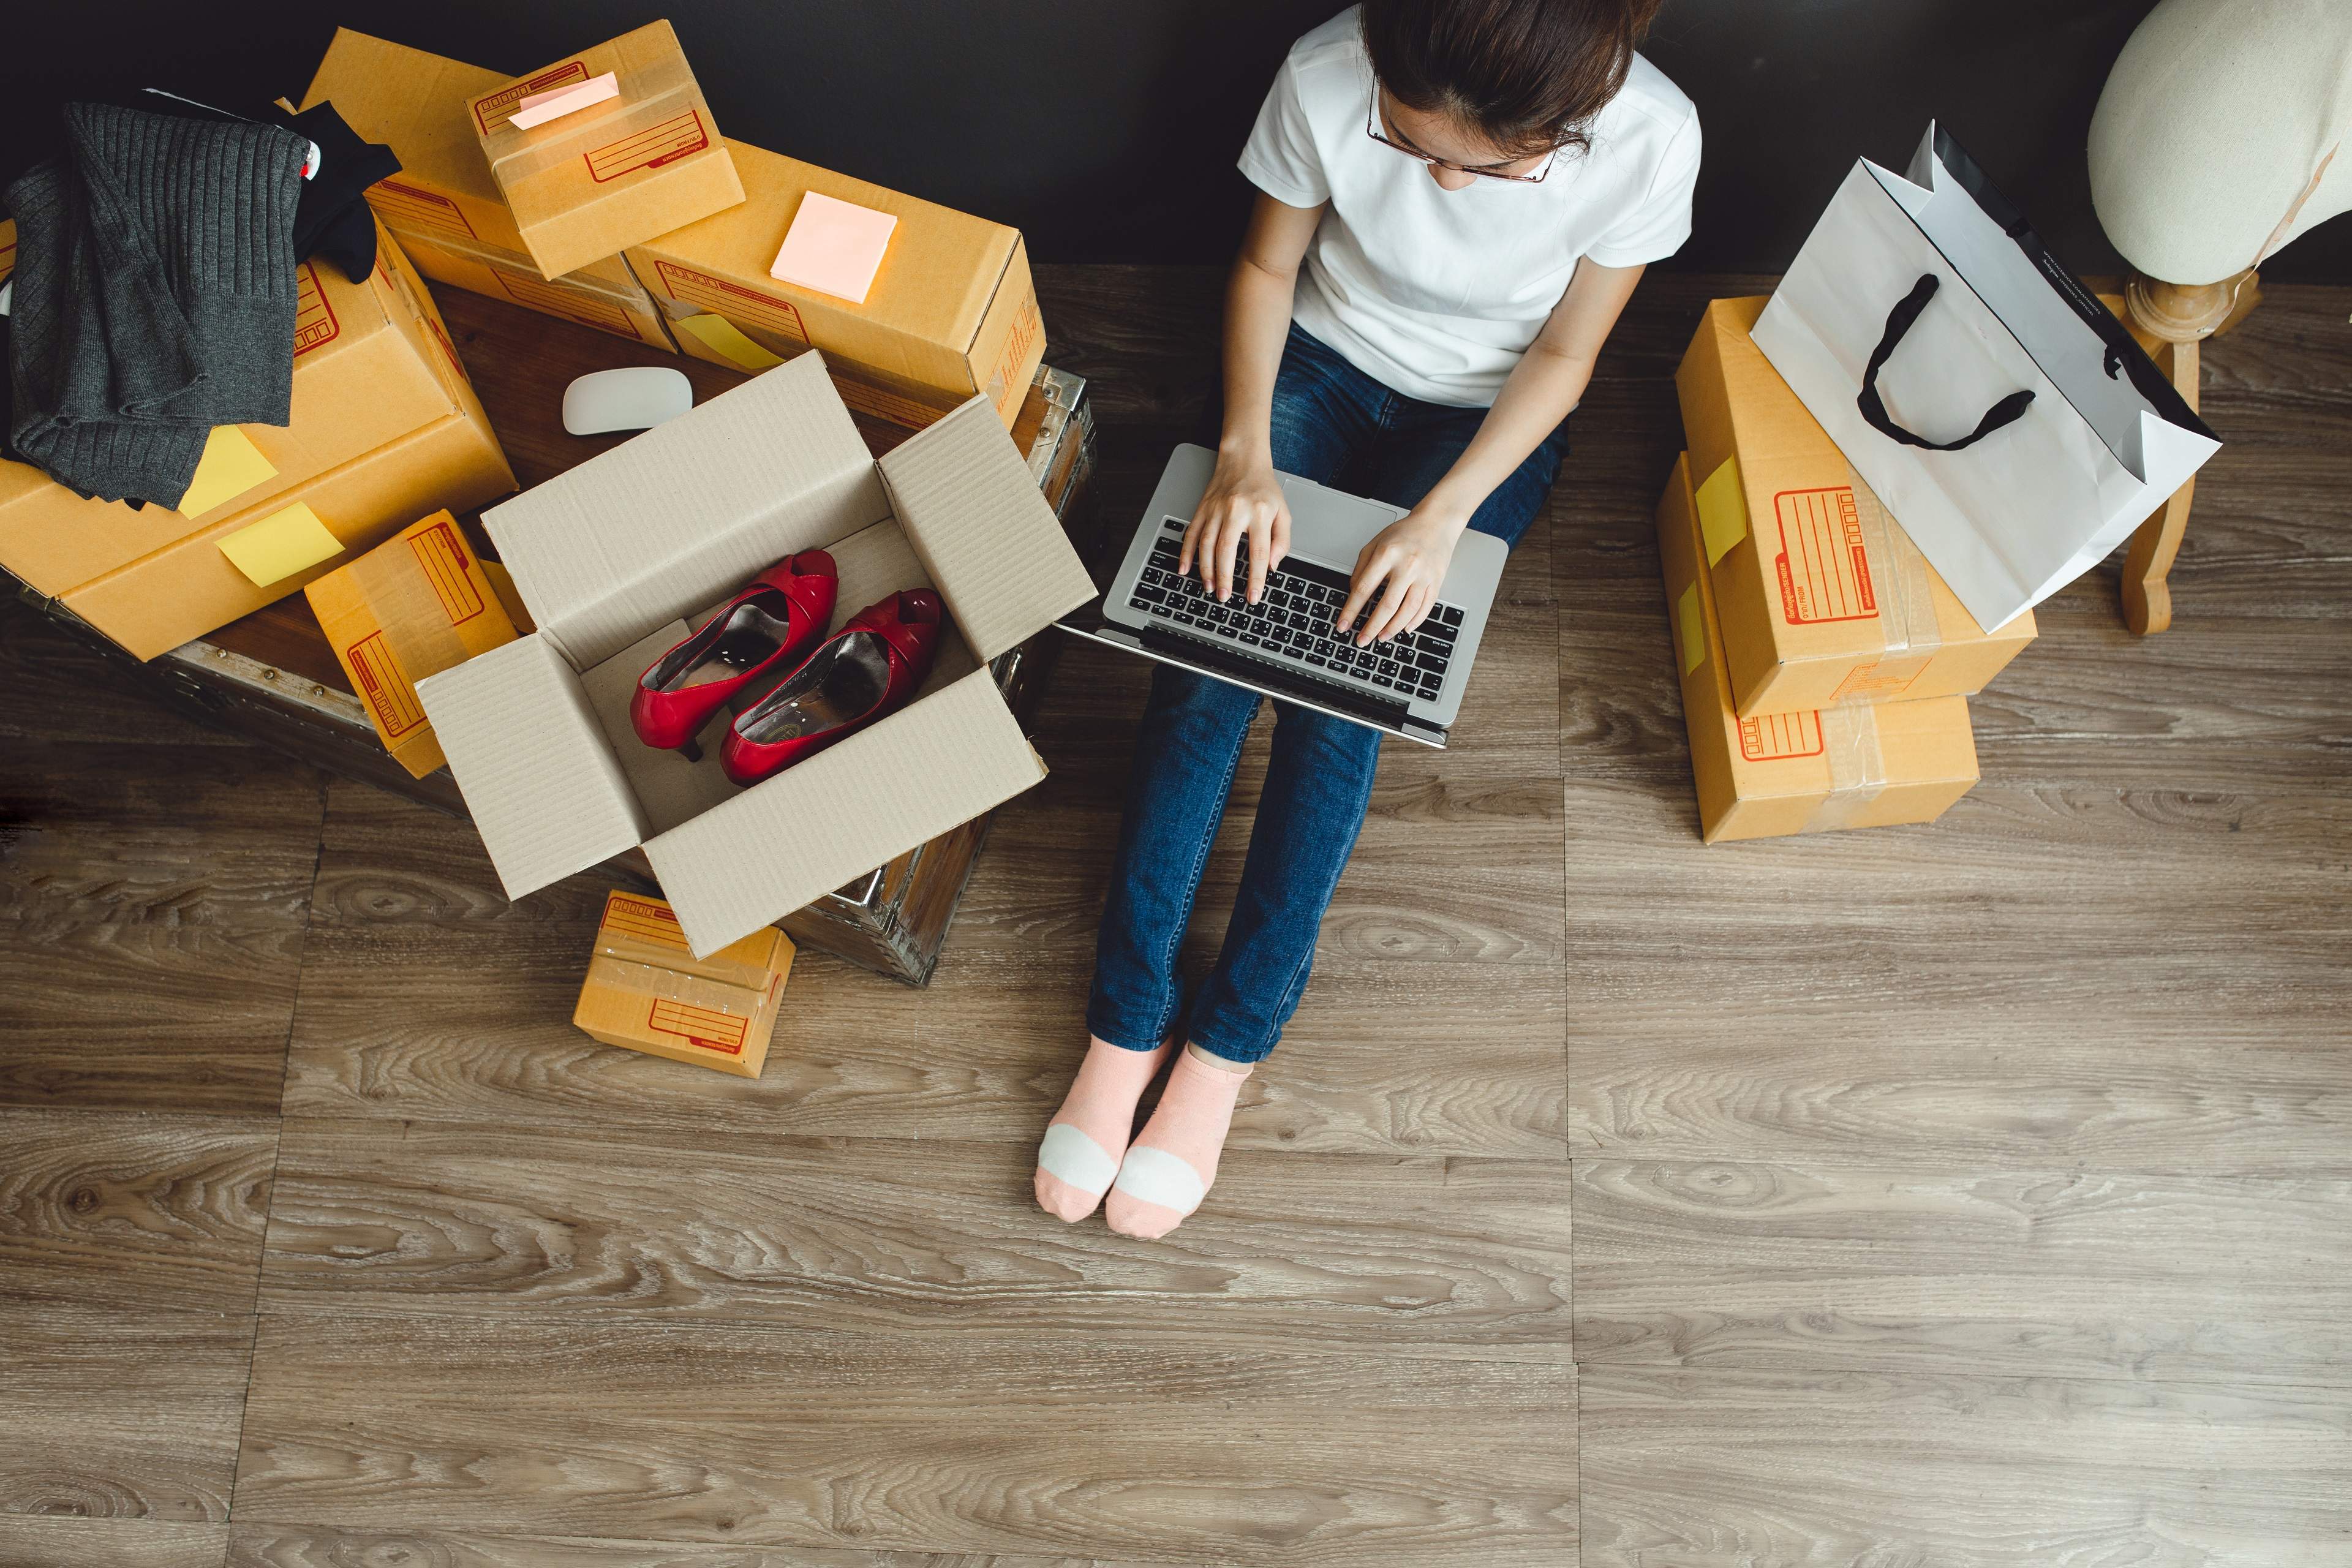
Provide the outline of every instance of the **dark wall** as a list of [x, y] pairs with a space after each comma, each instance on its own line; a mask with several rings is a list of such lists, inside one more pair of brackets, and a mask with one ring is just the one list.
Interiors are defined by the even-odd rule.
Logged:
[[[41, 107], [97, 79], [127, 78], [299, 97], [337, 21], [515, 74], [666, 13], [677, 26], [725, 133], [1022, 226], [1041, 260], [1213, 260], [1229, 254], [1249, 196], [1232, 163], [1288, 41], [1338, 9], [1338, 0], [413, 0], [398, 5], [296, 5], [287, 0], [88, 0], [33, 9], [34, 38], [15, 20], [0, 146], [20, 149]], [[2105, 70], [2152, 0], [1668, 0], [1645, 52], [1697, 101], [1708, 139], [1694, 240], [1673, 266], [1707, 269], [1779, 271], [1855, 154], [1901, 164], [1930, 114], [1940, 116], [2078, 272], [2118, 269], [2090, 209], [2082, 147]], [[2274, 279], [2352, 282], [2352, 226], [2339, 220], [2285, 252], [2267, 272]]]

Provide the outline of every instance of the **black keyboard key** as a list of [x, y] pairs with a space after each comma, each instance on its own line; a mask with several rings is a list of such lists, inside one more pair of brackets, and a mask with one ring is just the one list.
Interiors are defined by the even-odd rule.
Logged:
[[1306, 662], [1309, 665], [1316, 668], [1327, 668], [1328, 662], [1322, 655], [1310, 653], [1306, 658]]
[[1440, 621], [1448, 627], [1458, 627], [1462, 623], [1463, 616], [1460, 609], [1450, 605], [1444, 605], [1439, 607], [1433, 618]]
[[1416, 657], [1415, 662], [1420, 668], [1435, 673], [1442, 673], [1446, 667], [1447, 660], [1433, 653], [1425, 651]]

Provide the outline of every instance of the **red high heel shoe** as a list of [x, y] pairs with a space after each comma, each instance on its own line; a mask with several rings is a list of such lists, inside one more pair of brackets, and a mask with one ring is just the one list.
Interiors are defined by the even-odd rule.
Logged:
[[636, 735], [647, 747], [679, 751], [698, 761], [695, 738], [718, 709], [762, 680], [788, 671], [824, 635], [836, 605], [836, 565], [828, 552], [814, 550], [799, 553], [761, 574], [698, 630], [676, 645], [644, 671], [631, 698], [631, 720]]
[[720, 762], [729, 778], [740, 786], [755, 784], [831, 745], [909, 701], [929, 672], [936, 658], [943, 621], [940, 599], [929, 589], [902, 592], [863, 609], [774, 689], [738, 716], [723, 742]]

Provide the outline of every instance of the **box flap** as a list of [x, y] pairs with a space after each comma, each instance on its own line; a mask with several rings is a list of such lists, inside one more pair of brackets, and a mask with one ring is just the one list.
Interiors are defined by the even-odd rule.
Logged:
[[646, 843], [646, 851], [695, 952], [709, 953], [1037, 784], [1045, 772], [995, 688], [992, 674], [984, 666], [869, 729]]
[[703, 608], [783, 557], [876, 521], [889, 510], [867, 448], [814, 353], [763, 374], [485, 512], [483, 521], [535, 622], [577, 669], [589, 668], [663, 623]]
[[976, 396], [886, 455], [877, 462], [897, 517], [929, 578], [938, 585], [966, 639], [983, 663], [1025, 640], [1060, 616], [1087, 602], [1098, 591], [987, 398]]
[[519, 898], [639, 844], [646, 825], [577, 677], [542, 637], [533, 633], [416, 683], [419, 700], [439, 740], [469, 812], [509, 898]]

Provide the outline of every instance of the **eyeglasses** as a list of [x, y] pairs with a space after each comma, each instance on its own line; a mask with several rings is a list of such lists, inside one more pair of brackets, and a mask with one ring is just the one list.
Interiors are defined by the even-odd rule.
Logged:
[[1432, 167], [1495, 181], [1532, 184], [1542, 182], [1558, 161], [1558, 148], [1547, 155], [1544, 165], [1533, 174], [1523, 174], [1507, 173], [1491, 168], [1469, 167], [1437, 158], [1410, 144], [1386, 136], [1379, 128], [1380, 90], [1376, 88], [1368, 109], [1367, 133], [1374, 142]]

